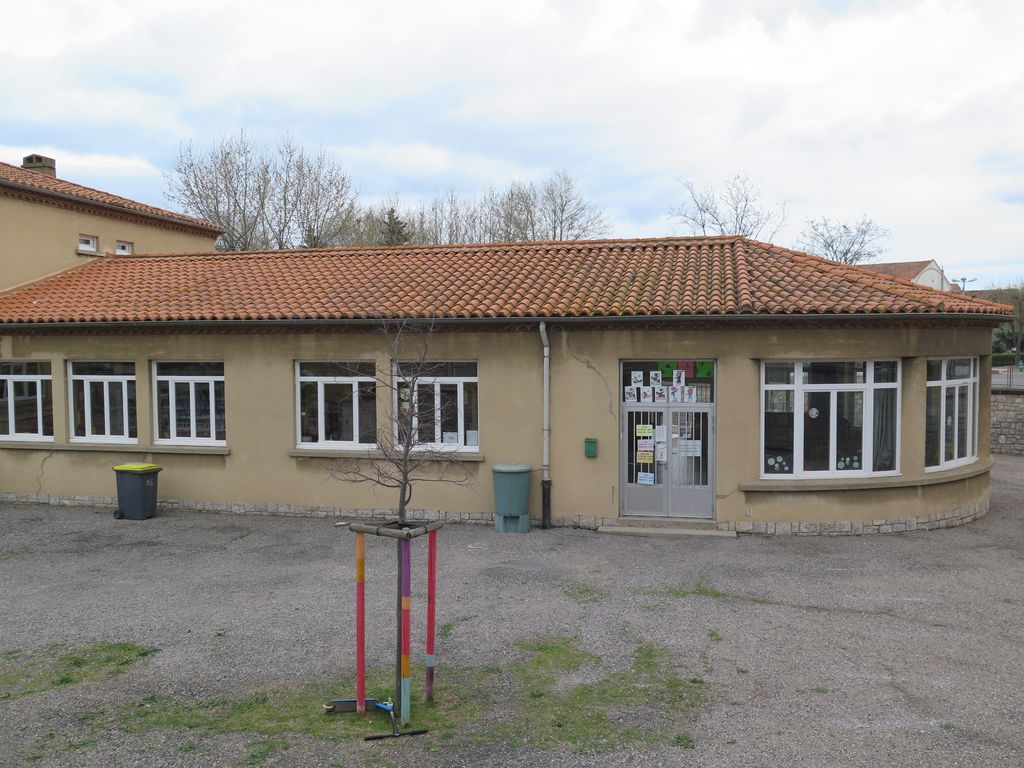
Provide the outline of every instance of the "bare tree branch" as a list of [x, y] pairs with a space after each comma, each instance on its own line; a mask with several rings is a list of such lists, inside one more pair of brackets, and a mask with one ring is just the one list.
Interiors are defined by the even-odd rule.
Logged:
[[859, 221], [847, 222], [832, 221], [825, 216], [807, 221], [798, 241], [796, 247], [822, 257], [844, 264], [856, 264], [877, 259], [886, 250], [878, 243], [891, 234], [889, 230], [878, 225], [865, 215]]
[[761, 201], [760, 191], [751, 179], [736, 175], [717, 190], [710, 186], [700, 189], [690, 180], [683, 181], [685, 195], [681, 204], [669, 210], [671, 215], [689, 228], [691, 234], [702, 236], [726, 236], [735, 235], [758, 239], [773, 240], [785, 222], [787, 211], [784, 203], [773, 208], [765, 206]]

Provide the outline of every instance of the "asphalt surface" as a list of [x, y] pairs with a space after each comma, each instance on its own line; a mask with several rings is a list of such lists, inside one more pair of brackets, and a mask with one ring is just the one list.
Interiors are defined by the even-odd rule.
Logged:
[[[625, 667], [637, 640], [668, 647], [682, 668], [705, 677], [712, 698], [689, 723], [696, 748], [630, 747], [591, 755], [491, 744], [451, 748], [431, 736], [377, 744], [324, 742], [299, 736], [263, 765], [440, 765], [961, 766], [1024, 766], [1024, 458], [999, 457], [994, 473], [991, 513], [961, 529], [864, 537], [652, 540], [562, 529], [503, 536], [483, 526], [450, 526], [440, 534], [439, 622], [454, 625], [439, 646], [439, 675], [516, 658], [515, 640], [569, 634], [612, 667]], [[80, 713], [159, 695], [184, 698], [240, 698], [257, 691], [346, 676], [353, 663], [351, 534], [333, 529], [332, 521], [175, 513], [144, 521], [115, 521], [109, 511], [9, 504], [0, 509], [0, 650], [32, 651], [57, 642], [78, 646], [101, 641], [128, 641], [161, 648], [160, 653], [114, 678], [0, 702], [0, 765], [21, 765], [37, 753], [41, 738], [69, 746], [81, 731]], [[82, 748], [44, 750], [35, 766], [239, 765], [255, 737], [244, 734], [205, 736], [189, 731], [126, 733], [113, 728]], [[368, 545], [369, 663], [384, 665], [393, 659], [392, 608], [395, 568], [392, 544], [372, 539]], [[730, 597], [653, 598], [646, 593], [665, 587], [691, 589], [699, 583]], [[414, 585], [415, 638], [422, 636], [422, 556]], [[599, 597], [586, 605], [566, 585], [582, 585]], [[184, 742], [199, 739], [203, 752], [181, 752]]]

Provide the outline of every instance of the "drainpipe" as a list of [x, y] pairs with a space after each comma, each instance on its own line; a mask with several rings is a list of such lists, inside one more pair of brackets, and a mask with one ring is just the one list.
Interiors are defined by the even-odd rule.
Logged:
[[550, 346], [546, 328], [546, 323], [542, 321], [539, 325], [539, 330], [543, 346], [543, 421], [542, 478], [542, 528], [547, 529], [551, 527], [551, 490], [550, 465]]

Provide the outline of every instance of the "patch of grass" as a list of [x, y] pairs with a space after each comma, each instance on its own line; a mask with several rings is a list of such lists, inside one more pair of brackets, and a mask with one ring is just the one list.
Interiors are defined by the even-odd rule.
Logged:
[[745, 668], [737, 668], [737, 672], [741, 674], [749, 674], [749, 669]]
[[33, 550], [29, 548], [24, 548], [16, 550], [8, 550], [0, 551], [0, 561], [8, 560], [32, 554]]
[[692, 589], [687, 589], [675, 585], [671, 585], [654, 589], [642, 589], [637, 591], [646, 596], [663, 599], [682, 599], [697, 596], [717, 600], [735, 599], [737, 597], [706, 586], [706, 577], [700, 577]]
[[673, 740], [673, 744], [687, 749], [691, 749], [695, 748], [695, 742], [688, 734], [678, 734]]
[[731, 596], [721, 591], [710, 588], [705, 583], [705, 577], [701, 577], [698, 581], [691, 594], [697, 596], [704, 597], [716, 600], [723, 600], [727, 599]]
[[[523, 658], [498, 667], [450, 669], [436, 686], [436, 701], [428, 705], [422, 698], [422, 686], [413, 685], [412, 727], [429, 729], [438, 742], [452, 747], [498, 743], [535, 748], [567, 747], [578, 752], [593, 752], [631, 743], [670, 745], [685, 728], [691, 711], [708, 701], [702, 679], [682, 680], [670, 653], [656, 645], [638, 645], [628, 669], [607, 670], [600, 657], [579, 648], [575, 637], [546, 636], [516, 644]], [[96, 735], [112, 728], [135, 734], [156, 729], [213, 734], [241, 733], [263, 737], [252, 744], [244, 764], [257, 765], [288, 746], [287, 735], [304, 735], [318, 739], [346, 741], [389, 730], [387, 718], [372, 714], [362, 718], [352, 714], [324, 715], [322, 704], [352, 689], [351, 680], [327, 685], [313, 685], [287, 690], [267, 690], [237, 699], [197, 700], [153, 697], [106, 712], [95, 712], [88, 725]], [[393, 669], [386, 667], [368, 670], [368, 695], [386, 700], [393, 684]], [[413, 670], [413, 681], [422, 680], [423, 667]]]
[[455, 622], [446, 622], [441, 625], [438, 630], [438, 634], [439, 638], [444, 639], [450, 637], [453, 631], [455, 626]]
[[813, 689], [814, 692], [820, 694], [827, 694], [830, 690], [824, 687], [817, 687]]
[[180, 745], [178, 749], [179, 752], [187, 753], [196, 752], [201, 750], [199, 743], [193, 740], [187, 740]]
[[565, 595], [580, 605], [590, 605], [602, 602], [606, 600], [611, 596], [611, 592], [606, 589], [592, 585], [576, 582], [570, 582], [562, 585], [563, 591]]
[[708, 631], [708, 636], [711, 641], [715, 642], [719, 642], [723, 640], [722, 634], [716, 629], [713, 628]]
[[736, 739], [729, 739], [724, 742], [727, 745], [734, 745], [738, 743]]
[[99, 643], [70, 649], [58, 644], [31, 655], [5, 654], [0, 660], [0, 700], [13, 699], [63, 686], [105, 679], [121, 674], [127, 667], [159, 651], [132, 643]]
[[242, 761], [241, 765], [260, 765], [276, 752], [285, 750], [290, 746], [288, 742], [283, 740], [266, 739], [262, 741], [256, 742], [250, 745], [248, 753]]

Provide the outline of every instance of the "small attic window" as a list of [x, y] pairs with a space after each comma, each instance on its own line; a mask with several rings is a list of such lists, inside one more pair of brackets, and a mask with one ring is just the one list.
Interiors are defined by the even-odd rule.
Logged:
[[93, 235], [84, 235], [80, 234], [78, 241], [78, 252], [83, 253], [90, 253], [94, 254], [98, 252], [98, 237]]
[[115, 251], [116, 255], [123, 256], [133, 255], [133, 243], [124, 241], [116, 241]]

